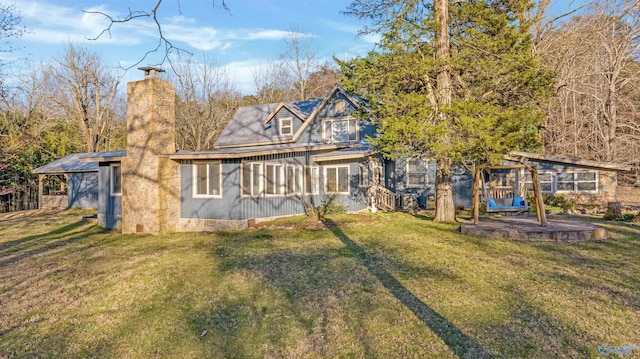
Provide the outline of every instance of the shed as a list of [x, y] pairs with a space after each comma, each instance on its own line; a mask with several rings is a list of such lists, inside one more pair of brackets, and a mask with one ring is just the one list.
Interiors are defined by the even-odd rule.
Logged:
[[98, 202], [98, 163], [94, 162], [84, 162], [80, 160], [88, 155], [85, 153], [77, 153], [64, 157], [33, 170], [32, 173], [37, 174], [39, 182], [38, 197], [39, 208], [97, 208]]

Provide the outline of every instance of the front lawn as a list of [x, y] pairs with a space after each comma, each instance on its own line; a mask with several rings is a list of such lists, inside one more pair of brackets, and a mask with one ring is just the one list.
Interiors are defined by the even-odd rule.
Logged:
[[[507, 358], [598, 357], [600, 345], [640, 345], [640, 227], [618, 222], [605, 223], [613, 238], [607, 241], [569, 244], [505, 242], [461, 235], [454, 224], [436, 224], [426, 218], [402, 213], [333, 217], [322, 226], [301, 226], [290, 220], [238, 233], [208, 234], [183, 233], [164, 236], [125, 235], [109, 232], [80, 220], [88, 211], [72, 210], [0, 221], [0, 357], [239, 358], [345, 358], [417, 358], [484, 357]], [[620, 358], [640, 358], [640, 349]]]

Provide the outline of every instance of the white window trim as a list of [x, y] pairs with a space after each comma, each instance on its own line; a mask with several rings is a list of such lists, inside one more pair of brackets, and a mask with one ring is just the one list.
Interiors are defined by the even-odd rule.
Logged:
[[[221, 161], [194, 161], [192, 164], [192, 194], [193, 198], [223, 198], [223, 190], [222, 169], [222, 165]], [[219, 164], [219, 195], [201, 194], [197, 194], [197, 165], [203, 164], [207, 164], [207, 174], [206, 178], [207, 184], [206, 183], [207, 193], [209, 190], [209, 180], [210, 182], [209, 173], [209, 164], [214, 163]]]
[[[320, 174], [319, 166], [306, 166], [304, 167], [303, 178], [303, 186], [304, 194], [311, 195], [318, 195], [320, 191], [319, 190], [320, 178], [319, 174]], [[312, 189], [312, 192], [307, 192], [306, 190], [307, 170], [310, 169], [315, 173], [315, 184]]]
[[[305, 187], [304, 176], [304, 168], [302, 165], [294, 164], [287, 164], [285, 172], [285, 191], [287, 196], [300, 196], [304, 194]], [[288, 174], [289, 168], [294, 168], [294, 178], [296, 178], [296, 169], [300, 170], [300, 179], [301, 181], [299, 191], [289, 192], [289, 188], [288, 181], [289, 181]]]
[[[359, 132], [359, 122], [356, 118], [349, 116], [343, 117], [327, 118], [323, 119], [322, 124], [322, 137], [324, 143], [355, 143], [359, 142], [360, 135]], [[332, 123], [338, 121], [346, 121], [348, 128], [350, 120], [354, 120], [355, 124], [355, 133], [356, 137], [355, 140], [339, 141], [333, 141], [333, 138], [327, 138], [326, 129], [326, 122], [331, 122]]]
[[[553, 184], [553, 188], [555, 193], [599, 193], [599, 171], [595, 170], [591, 171], [576, 171], [556, 172], [554, 178]], [[582, 182], [595, 182], [595, 190], [578, 190], [578, 186], [577, 173], [595, 173], [595, 181], [579, 181]], [[575, 190], [558, 190], [558, 185], [557, 187], [558, 182], [568, 183], [573, 182]], [[573, 174], [573, 181], [558, 181], [558, 173], [569, 173]]]
[[[117, 197], [118, 197], [122, 196], [123, 178], [122, 173], [122, 169], [121, 164], [110, 164], [109, 170], [110, 190], [110, 196]], [[114, 172], [113, 172], [115, 167], [121, 168], [120, 169], [120, 176], [121, 188], [120, 192], [114, 192]]]
[[[332, 165], [330, 166], [325, 166], [324, 169], [324, 189], [325, 193], [346, 194], [350, 194], [351, 187], [350, 178], [351, 180], [350, 165]], [[335, 168], [336, 170], [336, 186], [339, 187], [338, 182], [339, 176], [338, 172], [339, 174], [338, 168], [347, 168], [347, 191], [345, 192], [332, 192], [328, 191], [327, 187], [328, 185], [328, 180], [327, 171], [331, 168]]]
[[[551, 171], [539, 171], [537, 172], [538, 176], [538, 180], [541, 187], [543, 183], [547, 183], [551, 185], [551, 190], [549, 191], [542, 191], [542, 189], [541, 188], [541, 193], [546, 194], [552, 194], [556, 192], [555, 183], [555, 172]], [[527, 184], [531, 184], [532, 186], [533, 187], [533, 180], [529, 181], [526, 179], [528, 173], [525, 173], [525, 175], [523, 179], [525, 188], [526, 189]], [[550, 181], [540, 181], [540, 178], [544, 175], [550, 175]], [[532, 188], [527, 191], [533, 191], [533, 188]]]
[[[252, 162], [242, 162], [240, 168], [240, 194], [242, 198], [252, 198], [263, 197], [265, 192], [264, 188], [265, 176], [264, 172], [265, 168], [264, 162], [254, 161]], [[259, 193], [255, 194], [254, 193], [248, 194], [244, 194], [243, 187], [245, 187], [243, 182], [244, 178], [243, 175], [243, 171], [245, 166], [250, 166], [251, 175], [250, 177], [252, 182], [253, 180], [254, 176], [253, 172], [253, 168], [256, 164], [260, 165]], [[253, 189], [253, 182], [249, 188]]]
[[[407, 158], [405, 162], [405, 187], [408, 188], [423, 188], [429, 185], [428, 176], [428, 168], [429, 162], [418, 158]], [[424, 185], [419, 184], [415, 184], [409, 183], [409, 163], [411, 160], [420, 161], [422, 161], [425, 169], [424, 176]]]
[[[293, 134], [293, 117], [284, 117], [278, 119], [279, 129], [279, 135], [284, 136], [292, 136]], [[289, 128], [290, 133], [283, 133], [283, 128]], [[284, 121], [289, 121], [289, 125], [285, 126], [283, 125]]]
[[[286, 179], [285, 164], [281, 162], [265, 162], [263, 166], [264, 183], [263, 192], [265, 196], [270, 198], [277, 197], [284, 197], [286, 193]], [[281, 178], [281, 183], [280, 187], [281, 193], [273, 194], [269, 194], [267, 189], [268, 185], [268, 174], [267, 167], [271, 165], [279, 166], [279, 170]], [[255, 195], [251, 197], [256, 197]]]

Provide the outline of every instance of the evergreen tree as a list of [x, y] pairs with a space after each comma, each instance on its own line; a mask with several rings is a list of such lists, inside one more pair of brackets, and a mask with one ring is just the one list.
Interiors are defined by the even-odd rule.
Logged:
[[[448, 4], [447, 0], [437, 0], [432, 4], [416, 0], [372, 0], [353, 2], [346, 13], [372, 21], [373, 25], [363, 32], [380, 32], [382, 36], [378, 50], [371, 52], [365, 57], [339, 63], [345, 77], [344, 84], [347, 89], [364, 95], [370, 104], [368, 113], [359, 115], [376, 118], [379, 126], [379, 137], [372, 140], [386, 156], [392, 158], [410, 156], [435, 159], [438, 163], [436, 173], [436, 221], [452, 221], [455, 217], [452, 193], [451, 165], [472, 164], [479, 166], [495, 163], [511, 150], [536, 150], [539, 145], [539, 128], [544, 116], [543, 105], [551, 93], [552, 76], [540, 68], [532, 50], [531, 24], [525, 15], [534, 4], [527, 0], [491, 0], [465, 1]], [[450, 47], [443, 51], [443, 44]]]

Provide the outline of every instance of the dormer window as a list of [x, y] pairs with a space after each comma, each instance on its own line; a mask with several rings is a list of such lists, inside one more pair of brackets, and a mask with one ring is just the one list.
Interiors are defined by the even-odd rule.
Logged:
[[336, 119], [324, 119], [324, 141], [327, 143], [337, 143], [356, 142], [358, 139], [358, 128], [356, 119], [352, 118], [340, 118]]
[[279, 134], [283, 136], [291, 136], [293, 133], [293, 119], [292, 117], [288, 117], [286, 118], [280, 118], [279, 121]]

